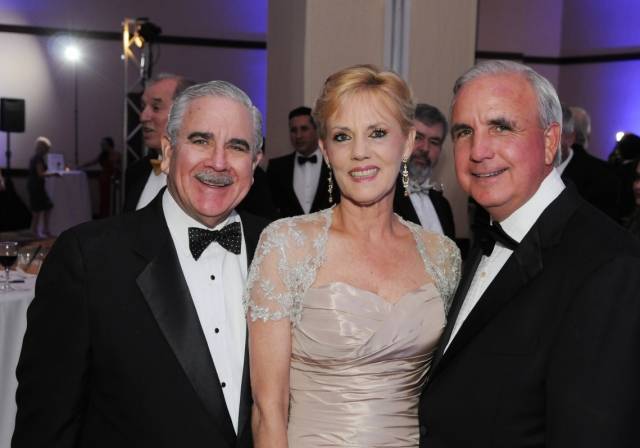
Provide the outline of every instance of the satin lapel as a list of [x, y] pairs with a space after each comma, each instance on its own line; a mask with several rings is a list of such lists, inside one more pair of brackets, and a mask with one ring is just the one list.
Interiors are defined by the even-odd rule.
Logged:
[[246, 337], [244, 360], [243, 372], [241, 389], [238, 425], [238, 436], [240, 436], [243, 432], [250, 419], [252, 403], [252, 393], [250, 383], [250, 379], [248, 339], [248, 331]]
[[[320, 162], [322, 164], [318, 184], [310, 212], [320, 211], [330, 205], [328, 201], [328, 180], [329, 170], [321, 157]], [[339, 196], [337, 185], [334, 179], [333, 184], [333, 188], [332, 195], [333, 203], [337, 203]]]
[[482, 296], [463, 324], [439, 363], [441, 368], [467, 345], [480, 330], [510, 301], [517, 295], [520, 290], [543, 270], [543, 251], [558, 244], [570, 218], [582, 202], [573, 186], [568, 186], [544, 211]]
[[[181, 267], [162, 212], [161, 203], [161, 195], [148, 207], [157, 207], [156, 222], [141, 226], [137, 251], [150, 260], [137, 279], [137, 283], [163, 334], [203, 404], [213, 418], [212, 424], [217, 424], [228, 443], [232, 446], [236, 444], [236, 437], [216, 371], [187, 285], [182, 273]], [[148, 235], [150, 226], [156, 228], [161, 221], [163, 236], [152, 244]]]
[[464, 263], [462, 276], [448, 314], [447, 319], [447, 323], [441, 339], [439, 347], [435, 354], [431, 369], [430, 379], [437, 373], [437, 369], [443, 356], [445, 349], [450, 338], [456, 320], [463, 302], [466, 296], [479, 263], [482, 257], [482, 253], [479, 247], [474, 247], [468, 259]]
[[286, 160], [286, 164], [284, 166], [285, 169], [283, 173], [282, 180], [286, 184], [284, 185], [286, 194], [289, 198], [287, 201], [292, 208], [292, 212], [295, 210], [294, 216], [295, 215], [305, 214], [295, 192], [293, 184], [294, 174], [295, 152], [289, 155], [291, 156]]
[[543, 266], [540, 239], [538, 231], [534, 228], [522, 242], [511, 256], [475, 306], [462, 325], [443, 357], [441, 364], [443, 367], [448, 359], [455, 357], [458, 352], [471, 341], [476, 334], [510, 301], [515, 297], [521, 288], [542, 271]]

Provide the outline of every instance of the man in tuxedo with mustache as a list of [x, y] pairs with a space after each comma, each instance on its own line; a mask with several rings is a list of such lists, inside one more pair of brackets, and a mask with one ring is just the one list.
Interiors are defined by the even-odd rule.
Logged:
[[253, 171], [261, 159], [262, 121], [260, 113], [241, 89], [221, 80], [189, 87], [174, 100], [162, 146], [162, 170], [167, 176], [167, 185], [147, 207], [133, 213], [81, 225], [60, 235], [43, 266], [36, 285], [36, 295], [28, 311], [28, 324], [18, 368], [17, 417], [12, 447], [250, 447], [252, 443], [250, 424], [251, 396], [246, 345], [246, 328], [241, 298], [249, 264], [265, 221], [234, 209], [250, 189]]
[[480, 243], [470, 254], [448, 316], [448, 321], [419, 405], [421, 448], [496, 447], [640, 447], [640, 356], [640, 247], [631, 236], [579, 196], [573, 188], [565, 186], [553, 165], [560, 142], [562, 116], [559, 100], [552, 85], [529, 67], [510, 61], [484, 61], [467, 71], [455, 82], [451, 121], [456, 171], [461, 186], [489, 213], [492, 223], [476, 240]]

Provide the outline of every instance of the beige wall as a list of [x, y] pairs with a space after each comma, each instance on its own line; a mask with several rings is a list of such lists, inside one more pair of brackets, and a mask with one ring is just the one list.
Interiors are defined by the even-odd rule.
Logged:
[[267, 158], [277, 157], [292, 151], [289, 141], [287, 115], [290, 110], [301, 105], [312, 107], [326, 77], [341, 68], [360, 63], [382, 64], [384, 45], [384, 0], [271, 0], [269, 6], [269, 18], [267, 38], [268, 53], [267, 120]]
[[[326, 77], [340, 68], [359, 63], [368, 63], [384, 66], [385, 14], [389, 0], [270, 0], [268, 35], [267, 140], [269, 158], [285, 154], [291, 151], [287, 128], [287, 112], [302, 103], [312, 106]], [[408, 79], [417, 100], [434, 104], [447, 115], [453, 81], [474, 62], [476, 29], [476, 0], [409, 0], [411, 9]], [[444, 184], [445, 192], [453, 207], [458, 236], [467, 236], [466, 195], [460, 191], [454, 175], [450, 141], [448, 139], [435, 175], [437, 180]]]

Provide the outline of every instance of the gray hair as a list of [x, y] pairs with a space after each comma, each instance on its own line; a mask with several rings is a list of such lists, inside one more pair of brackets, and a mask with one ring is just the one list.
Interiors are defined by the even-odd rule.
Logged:
[[570, 108], [566, 104], [562, 103], [561, 105], [562, 111], [562, 135], [569, 135], [573, 133], [575, 129], [575, 124], [573, 114]]
[[452, 110], [459, 92], [465, 84], [478, 78], [485, 76], [508, 74], [519, 74], [525, 78], [530, 84], [537, 98], [540, 125], [544, 130], [553, 123], [557, 123], [562, 127], [562, 111], [559, 99], [555, 89], [549, 81], [531, 68], [522, 64], [516, 62], [503, 60], [486, 60], [478, 63], [456, 80], [453, 91], [454, 95], [451, 104]]
[[208, 82], [195, 85], [188, 88], [176, 97], [170, 111], [167, 126], [167, 132], [172, 146], [176, 146], [178, 133], [182, 123], [183, 117], [186, 109], [191, 102], [199, 98], [206, 97], [224, 97], [238, 102], [246, 107], [252, 118], [254, 133], [254, 141], [251, 148], [254, 159], [262, 148], [263, 143], [262, 128], [262, 116], [259, 110], [255, 107], [247, 94], [236, 86], [228, 82], [219, 80], [215, 80]]
[[586, 110], [580, 107], [570, 107], [574, 118], [575, 132], [576, 134], [575, 139], [575, 143], [582, 146], [585, 150], [588, 146], [590, 133], [591, 133], [591, 122], [590, 117]]
[[448, 124], [447, 120], [442, 112], [437, 108], [429, 104], [423, 103], [417, 103], [415, 110], [415, 120], [419, 121], [425, 125], [430, 127], [438, 124], [442, 124], [443, 128], [443, 137], [447, 138], [446, 137], [448, 130]]
[[174, 99], [187, 88], [197, 84], [196, 82], [190, 79], [183, 76], [170, 73], [163, 72], [158, 74], [147, 80], [145, 84], [145, 88], [150, 87], [161, 81], [166, 80], [176, 80], [176, 86], [172, 97], [173, 101]]

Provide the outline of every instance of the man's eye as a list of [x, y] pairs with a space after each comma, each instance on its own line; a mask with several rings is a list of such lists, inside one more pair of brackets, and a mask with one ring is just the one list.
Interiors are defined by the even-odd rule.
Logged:
[[350, 138], [347, 134], [343, 133], [338, 133], [333, 136], [333, 140], [337, 142], [343, 142], [349, 140], [350, 140]]
[[494, 130], [499, 133], [507, 132], [512, 130], [511, 126], [510, 126], [506, 124], [497, 124], [494, 126]]
[[442, 141], [438, 139], [433, 139], [429, 140], [429, 143], [434, 146], [440, 146], [442, 145]]
[[230, 145], [230, 149], [240, 152], [248, 152], [249, 150], [248, 148], [242, 145]]
[[387, 135], [387, 131], [383, 129], [379, 128], [375, 128], [377, 129], [374, 129], [370, 136], [370, 137], [375, 138], [381, 138]]
[[460, 138], [465, 137], [471, 134], [471, 130], [469, 129], [461, 129], [457, 131], [453, 134], [454, 141]]
[[207, 144], [207, 140], [202, 138], [194, 138], [196, 139], [192, 139], [192, 143], [198, 145], [205, 145]]

